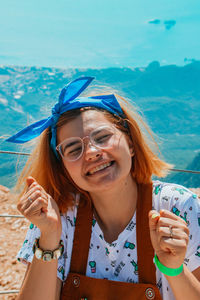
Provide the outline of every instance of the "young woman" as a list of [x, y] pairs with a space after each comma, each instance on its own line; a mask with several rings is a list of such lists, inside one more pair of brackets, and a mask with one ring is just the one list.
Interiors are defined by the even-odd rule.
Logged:
[[112, 94], [89, 97], [78, 97], [94, 78], [82, 77], [70, 83], [63, 89], [50, 117], [33, 124], [7, 140], [16, 143], [26, 142], [41, 134], [40, 140], [28, 162], [19, 181], [20, 186], [27, 179], [18, 204], [18, 209], [31, 223], [25, 241], [18, 255], [19, 260], [25, 262], [28, 266], [18, 299], [43, 299], [93, 299], [97, 300], [104, 299], [166, 299], [200, 299], [200, 220], [200, 204], [196, 196], [190, 191], [180, 186], [156, 181], [152, 182], [152, 175], [163, 176], [170, 166], [164, 162], [150, 149], [149, 144], [139, 126], [140, 118], [125, 100]]

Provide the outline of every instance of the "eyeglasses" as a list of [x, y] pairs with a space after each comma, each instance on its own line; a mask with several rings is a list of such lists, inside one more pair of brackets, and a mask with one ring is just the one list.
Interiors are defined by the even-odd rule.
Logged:
[[77, 137], [73, 137], [65, 139], [63, 142], [58, 145], [57, 145], [56, 149], [59, 153], [63, 159], [70, 161], [75, 161], [79, 159], [82, 155], [84, 151], [86, 143], [86, 139], [89, 143], [97, 148], [104, 149], [112, 147], [116, 133], [117, 132], [115, 127], [113, 126], [109, 126], [105, 125], [98, 128], [92, 131], [89, 136], [85, 136], [84, 138]]

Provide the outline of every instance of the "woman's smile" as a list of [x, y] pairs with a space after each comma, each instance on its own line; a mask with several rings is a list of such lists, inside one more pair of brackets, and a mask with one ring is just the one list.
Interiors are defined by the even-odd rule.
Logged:
[[86, 174], [87, 176], [96, 175], [94, 174], [104, 173], [102, 172], [106, 170], [115, 163], [114, 162], [114, 161], [112, 161], [108, 162], [102, 163], [97, 166], [90, 169]]
[[[63, 164], [74, 182], [81, 188], [89, 192], [97, 191], [102, 192], [102, 188], [106, 189], [115, 183], [116, 188], [116, 183], [122, 180], [126, 180], [127, 176], [130, 176], [130, 172], [132, 164], [132, 157], [129, 144], [128, 143], [127, 138], [124, 133], [123, 133], [115, 127], [114, 132], [109, 143], [105, 148], [100, 145], [96, 145], [89, 142], [85, 145], [82, 155], [76, 161], [70, 161], [63, 158]], [[91, 110], [82, 112], [79, 116], [63, 125], [58, 131], [58, 143], [62, 143], [64, 141], [69, 139], [71, 142], [72, 137], [84, 139], [85, 136], [89, 136], [92, 132], [96, 132], [99, 128], [106, 127], [113, 127], [113, 123], [108, 120], [102, 112]], [[96, 141], [101, 142], [107, 139], [107, 134]]]

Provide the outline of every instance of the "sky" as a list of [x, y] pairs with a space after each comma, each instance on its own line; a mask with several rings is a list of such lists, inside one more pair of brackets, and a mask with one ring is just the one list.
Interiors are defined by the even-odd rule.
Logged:
[[72, 68], [141, 67], [147, 66], [152, 61], [159, 61], [162, 66], [171, 64], [182, 65], [193, 59], [200, 60], [200, 0], [194, 0], [83, 0], [0, 0], [0, 65], [40, 66], [49, 67]]

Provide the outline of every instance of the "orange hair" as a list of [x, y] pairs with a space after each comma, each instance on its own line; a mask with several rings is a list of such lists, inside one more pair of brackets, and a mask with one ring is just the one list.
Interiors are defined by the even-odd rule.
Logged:
[[[91, 107], [78, 109], [66, 112], [61, 115], [57, 123], [57, 129], [66, 123], [71, 119], [75, 118], [87, 109], [94, 109], [102, 112], [110, 122], [114, 123], [116, 127], [124, 132], [131, 138], [134, 150], [134, 154], [132, 161], [132, 168], [131, 173], [137, 183], [151, 183], [153, 174], [159, 177], [164, 177], [172, 166], [160, 159], [150, 147], [150, 140], [148, 139], [146, 134], [142, 133], [142, 129], [145, 129], [152, 141], [154, 146], [158, 147], [149, 128], [130, 103], [120, 96], [116, 95], [123, 111], [125, 115], [124, 119], [97, 108]], [[32, 176], [45, 190], [49, 194], [50, 194], [57, 203], [61, 212], [66, 212], [68, 208], [73, 206], [74, 200], [74, 196], [78, 191], [85, 197], [89, 194], [82, 190], [73, 182], [63, 164], [61, 159], [57, 159], [50, 146], [51, 133], [51, 129], [47, 128], [41, 135], [38, 143], [27, 162], [18, 180], [16, 188], [21, 190], [20, 192], [20, 196], [26, 191], [25, 180], [28, 176]]]

